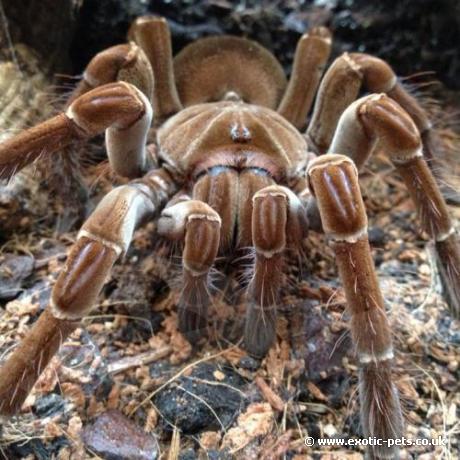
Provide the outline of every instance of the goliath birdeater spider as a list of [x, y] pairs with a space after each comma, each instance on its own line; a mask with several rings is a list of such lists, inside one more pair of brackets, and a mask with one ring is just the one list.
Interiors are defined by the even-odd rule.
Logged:
[[[385, 439], [402, 437], [403, 427], [399, 398], [391, 378], [393, 353], [389, 326], [368, 240], [366, 215], [357, 176], [377, 144], [388, 156], [406, 184], [420, 216], [422, 227], [433, 239], [448, 303], [457, 317], [460, 310], [460, 255], [458, 241], [446, 205], [426, 160], [433, 161], [433, 132], [425, 112], [400, 84], [391, 68], [383, 60], [361, 53], [346, 53], [335, 60], [321, 79], [331, 49], [331, 37], [326, 28], [315, 28], [299, 40], [289, 83], [274, 55], [250, 40], [227, 36], [206, 38], [189, 45], [173, 59], [167, 21], [156, 17], [138, 18], [129, 31], [129, 43], [113, 47], [97, 54], [87, 67], [64, 112], [0, 144], [0, 178], [7, 179], [40, 156], [51, 155], [74, 140], [90, 138], [104, 132], [109, 163], [115, 173], [133, 180], [107, 194], [84, 224], [52, 291], [51, 302], [22, 343], [15, 349], [0, 371], [0, 414], [16, 413], [44, 368], [64, 340], [92, 308], [115, 261], [126, 252], [137, 225], [160, 214], [157, 227], [161, 235], [182, 242], [183, 287], [178, 311], [180, 330], [193, 342], [207, 325], [209, 272], [219, 254], [231, 257], [237, 248], [251, 246], [255, 251], [255, 261], [249, 286], [244, 339], [247, 352], [264, 357], [274, 340], [278, 294], [282, 283], [285, 248], [297, 248], [309, 229], [325, 232], [334, 251], [350, 312], [352, 337], [360, 366], [360, 395], [364, 435]], [[376, 446], [373, 456], [386, 459], [397, 455], [396, 447]], [[371, 94], [357, 99], [363, 88]], [[308, 116], [316, 94], [313, 113]]]

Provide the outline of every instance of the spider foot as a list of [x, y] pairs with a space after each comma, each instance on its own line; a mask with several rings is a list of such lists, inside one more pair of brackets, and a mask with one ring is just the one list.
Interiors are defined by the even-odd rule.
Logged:
[[221, 219], [217, 212], [205, 203], [199, 200], [192, 200], [187, 197], [166, 207], [158, 223], [159, 233], [169, 238], [184, 241], [184, 246], [182, 258], [183, 268], [183, 286], [179, 303], [179, 329], [191, 343], [196, 342], [202, 335], [207, 326], [207, 309], [209, 305], [211, 296], [209, 290], [209, 273], [217, 255], [220, 239]]
[[455, 233], [450, 234], [445, 240], [437, 241], [435, 245], [436, 261], [445, 299], [454, 317], [460, 320], [460, 245]]
[[190, 343], [194, 344], [198, 342], [200, 338], [206, 334], [207, 324], [207, 315], [208, 305], [210, 301], [210, 296], [207, 287], [208, 285], [207, 274], [195, 277], [184, 271], [184, 284], [178, 310], [178, 325], [181, 332], [187, 339]]
[[300, 234], [302, 226], [298, 204], [288, 191], [279, 186], [269, 186], [258, 191], [253, 198], [252, 231], [252, 238], [256, 253], [254, 274], [248, 289], [249, 304], [246, 315], [245, 336], [245, 346], [249, 353], [259, 358], [264, 357], [276, 337], [276, 307], [279, 297], [279, 291], [283, 281], [284, 252], [287, 242], [287, 230], [289, 226], [290, 232]]
[[391, 441], [401, 438], [403, 433], [403, 422], [398, 394], [391, 377], [391, 364], [389, 360], [364, 364], [360, 370], [359, 376], [361, 412], [361, 422], [363, 426], [364, 436], [374, 438], [378, 440], [387, 440], [381, 445], [370, 446], [369, 457], [377, 459], [395, 459], [399, 458], [398, 447], [389, 445]]
[[272, 345], [276, 336], [276, 307], [274, 306], [268, 309], [265, 309], [251, 302], [248, 306], [244, 336], [245, 347], [249, 354], [257, 358], [262, 358], [265, 356]]

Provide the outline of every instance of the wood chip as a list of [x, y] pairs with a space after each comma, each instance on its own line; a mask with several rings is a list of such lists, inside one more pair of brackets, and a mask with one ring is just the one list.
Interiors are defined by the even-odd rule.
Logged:
[[281, 397], [273, 391], [261, 376], [257, 376], [255, 379], [255, 383], [259, 388], [262, 394], [266, 401], [270, 403], [271, 406], [277, 411], [281, 412], [285, 409], [285, 404]]
[[322, 401], [327, 401], [328, 398], [327, 397], [313, 382], [307, 382], [307, 387], [308, 391], [312, 394], [315, 399]]
[[159, 349], [153, 350], [134, 356], [130, 356], [119, 360], [108, 365], [108, 372], [111, 374], [115, 374], [126, 371], [128, 369], [145, 365], [149, 364], [170, 355], [172, 351], [172, 346], [166, 345]]
[[254, 403], [249, 406], [245, 412], [238, 417], [238, 422], [237, 426], [228, 430], [223, 439], [221, 449], [229, 448], [232, 451], [237, 451], [243, 448], [248, 444], [256, 437], [267, 435], [274, 428], [274, 413], [270, 404], [266, 403]]

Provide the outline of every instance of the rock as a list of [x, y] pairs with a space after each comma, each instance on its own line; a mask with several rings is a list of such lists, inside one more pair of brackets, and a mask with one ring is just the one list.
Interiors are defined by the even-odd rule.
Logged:
[[[227, 367], [220, 367], [207, 363], [202, 363], [195, 367], [190, 376], [182, 376], [158, 394], [155, 399], [155, 404], [163, 417], [185, 434], [193, 434], [214, 429], [221, 429], [230, 425], [237, 414], [243, 409], [244, 399], [241, 390], [245, 384], [244, 379], [231, 368]], [[215, 375], [217, 369], [225, 375], [224, 380], [216, 380]]]
[[258, 360], [250, 356], [245, 356], [240, 359], [240, 360], [238, 364], [241, 368], [251, 371], [256, 371], [260, 366], [260, 360]]
[[368, 232], [368, 236], [370, 244], [375, 247], [383, 247], [385, 243], [386, 238], [386, 234], [382, 228], [378, 227], [371, 227]]
[[12, 254], [7, 254], [0, 259], [0, 300], [9, 300], [13, 299], [21, 292], [22, 286], [22, 282], [32, 273], [34, 266], [34, 258], [30, 256], [19, 256]]
[[25, 442], [22, 440], [2, 448], [2, 458], [10, 460], [16, 459], [31, 458], [39, 460], [47, 460], [53, 458], [57, 458], [58, 453], [65, 447], [69, 445], [69, 441], [67, 437], [63, 436], [59, 436], [45, 443], [44, 440], [33, 438]]
[[224, 450], [224, 451], [209, 450], [207, 451], [206, 452], [207, 458], [210, 460], [231, 460], [235, 457], [228, 452]]
[[36, 415], [42, 418], [49, 417], [63, 412], [65, 405], [65, 400], [59, 395], [55, 393], [52, 393], [39, 398], [35, 403], [33, 407], [33, 410]]
[[153, 460], [159, 458], [159, 447], [156, 438], [151, 435], [146, 433], [138, 426], [120, 412], [115, 410], [110, 410], [100, 415], [93, 424], [86, 427], [83, 433], [83, 440], [87, 448], [106, 460]]
[[192, 448], [188, 448], [180, 453], [179, 456], [179, 460], [197, 460], [198, 458], [197, 454], [195, 452]]

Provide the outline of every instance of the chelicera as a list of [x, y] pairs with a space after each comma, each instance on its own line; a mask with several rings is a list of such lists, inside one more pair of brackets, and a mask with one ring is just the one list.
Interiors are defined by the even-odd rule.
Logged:
[[[433, 239], [448, 303], [456, 316], [460, 310], [460, 255], [458, 241], [443, 198], [427, 162], [434, 163], [434, 134], [425, 112], [399, 82], [390, 67], [380, 59], [365, 54], [347, 53], [336, 59], [322, 77], [331, 49], [331, 36], [325, 28], [315, 28], [299, 40], [289, 82], [274, 55], [250, 40], [224, 36], [197, 40], [173, 58], [167, 21], [156, 17], [138, 18], [129, 31], [129, 44], [115, 46], [95, 56], [62, 113], [0, 144], [0, 177], [6, 179], [42, 155], [51, 155], [75, 139], [88, 139], [105, 131], [108, 159], [114, 173], [132, 180], [108, 193], [82, 227], [53, 290], [50, 303], [23, 342], [13, 352], [0, 370], [0, 414], [13, 415], [20, 407], [35, 382], [64, 339], [78, 326], [80, 319], [91, 310], [114, 263], [127, 250], [137, 226], [159, 215], [158, 228], [160, 234], [183, 243], [183, 288], [178, 312], [180, 329], [192, 342], [202, 335], [207, 323], [209, 273], [218, 255], [232, 258], [238, 248], [252, 247], [255, 254], [248, 294], [244, 342], [249, 354], [264, 356], [274, 341], [278, 295], [283, 279], [283, 261], [286, 248], [298, 248], [308, 229], [324, 232], [333, 248], [351, 316], [351, 332], [360, 367], [360, 392], [362, 423], [365, 435], [385, 439], [402, 437], [403, 425], [398, 395], [391, 378], [392, 348], [390, 331], [367, 237], [367, 220], [357, 175], [377, 145], [385, 151], [404, 180], [421, 217], [421, 226]], [[395, 447], [381, 446], [372, 451], [376, 458], [389, 458], [397, 454]], [[371, 94], [357, 99], [363, 89]]]

